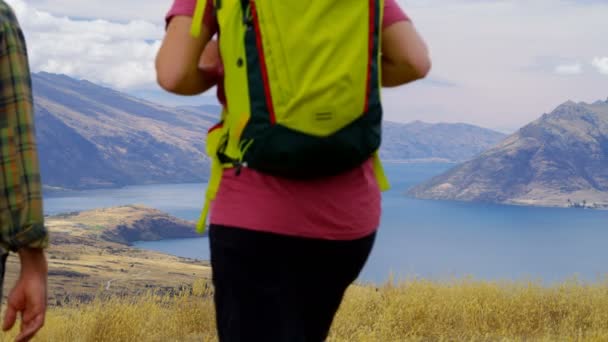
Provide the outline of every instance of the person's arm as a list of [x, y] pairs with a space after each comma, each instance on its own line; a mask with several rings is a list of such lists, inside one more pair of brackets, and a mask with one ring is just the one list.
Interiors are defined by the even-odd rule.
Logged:
[[216, 78], [200, 69], [199, 64], [204, 48], [211, 39], [211, 33], [209, 29], [206, 25], [202, 26], [200, 38], [193, 38], [190, 33], [192, 18], [187, 16], [176, 16], [170, 20], [165, 37], [156, 58], [156, 64], [157, 82], [164, 89], [172, 93], [183, 95], [192, 95], [199, 94], [214, 86], [216, 82]]
[[382, 30], [382, 84], [386, 87], [393, 87], [401, 85], [426, 77], [431, 67], [431, 62], [427, 47], [423, 40], [414, 27], [411, 21], [397, 21]]
[[18, 252], [21, 260], [21, 274], [8, 299], [3, 330], [11, 329], [15, 322], [18, 313], [21, 313], [21, 331], [17, 338], [18, 341], [28, 341], [44, 324], [47, 296], [47, 266], [44, 250], [48, 245], [48, 234], [44, 226], [41, 185], [34, 129], [34, 115], [30, 73], [24, 36], [13, 13], [4, 2], [0, 2], [0, 175], [1, 179], [0, 184], [0, 203], [0, 242], [5, 249]]

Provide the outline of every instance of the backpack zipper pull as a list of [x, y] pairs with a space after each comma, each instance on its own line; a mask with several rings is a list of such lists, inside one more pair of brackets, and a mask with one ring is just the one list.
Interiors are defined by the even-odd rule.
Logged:
[[251, 30], [253, 27], [253, 18], [251, 10], [251, 2], [248, 2], [246, 6], [245, 10], [243, 13], [243, 24], [248, 28], [246, 29]]
[[247, 162], [236, 162], [235, 165], [235, 174], [236, 176], [240, 176], [243, 166], [245, 168], [247, 168], [248, 165]]

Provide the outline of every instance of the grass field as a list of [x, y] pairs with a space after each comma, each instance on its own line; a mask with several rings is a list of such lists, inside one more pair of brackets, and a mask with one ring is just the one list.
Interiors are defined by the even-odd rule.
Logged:
[[[545, 287], [532, 283], [498, 283], [463, 280], [446, 283], [438, 283], [416, 280], [380, 287], [354, 286], [349, 289], [333, 325], [329, 341], [608, 341], [608, 283], [583, 284], [573, 280], [554, 287]], [[50, 309], [45, 327], [38, 336], [37, 341], [216, 341], [211, 288], [204, 279], [195, 283], [190, 291], [174, 296], [156, 296], [151, 294], [135, 297], [105, 299], [82, 305], [74, 304]], [[4, 341], [11, 341], [12, 334], [4, 336]]]
[[[47, 219], [52, 229], [52, 242], [49, 251], [49, 309], [45, 326], [36, 341], [68, 342], [175, 341], [216, 341], [209, 263], [176, 257], [133, 248], [127, 245], [100, 239], [98, 225], [110, 229], [123, 221], [114, 215], [131, 217], [133, 211], [120, 208], [113, 211], [98, 211]], [[432, 282], [421, 279], [387, 284], [379, 287], [356, 285], [349, 289], [332, 327], [330, 341], [608, 341], [608, 281], [587, 284], [572, 280], [550, 288], [539, 283], [508, 283], [459, 280], [448, 282]], [[20, 271], [14, 255], [9, 259], [5, 295]], [[12, 341], [14, 332], [0, 336], [0, 341]], [[146, 210], [132, 208], [142, 212], [135, 218], [149, 217]]]

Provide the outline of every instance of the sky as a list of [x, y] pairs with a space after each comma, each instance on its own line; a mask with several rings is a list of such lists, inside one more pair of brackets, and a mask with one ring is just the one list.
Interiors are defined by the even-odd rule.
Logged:
[[[608, 99], [608, 0], [397, 0], [429, 46], [433, 67], [428, 79], [405, 86], [382, 91], [386, 119], [401, 122], [419, 120], [429, 122], [464, 122], [508, 132], [513, 131], [568, 100], [591, 102]], [[6, 0], [15, 10], [24, 30], [28, 45], [32, 70], [65, 74], [80, 79], [85, 79], [168, 105], [215, 103], [214, 92], [194, 97], [181, 97], [165, 93], [155, 83], [154, 58], [164, 33], [164, 16], [173, 0]]]

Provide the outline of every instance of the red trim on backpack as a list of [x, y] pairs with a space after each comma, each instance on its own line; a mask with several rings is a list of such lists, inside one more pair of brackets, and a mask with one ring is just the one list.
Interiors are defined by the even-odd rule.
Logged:
[[370, 18], [369, 27], [369, 58], [367, 75], [366, 90], [366, 96], [364, 109], [363, 113], [367, 113], [369, 110], [369, 101], [371, 94], [372, 85], [371, 84], [371, 79], [372, 67], [374, 60], [374, 49], [375, 37], [376, 15], [375, 11], [376, 7], [376, 0], [370, 0], [369, 3]]
[[252, 15], [253, 15], [256, 38], [257, 47], [264, 87], [266, 98], [266, 102], [267, 106], [270, 116], [270, 120], [273, 125], [276, 123], [276, 118], [273, 106], [272, 97], [269, 83], [269, 79], [265, 59], [261, 34], [261, 30], [259, 24], [259, 20], [254, 0], [250, 0]]
[[215, 130], [222, 128], [224, 124], [224, 122], [220, 122], [208, 129], [208, 133], [210, 133]]

